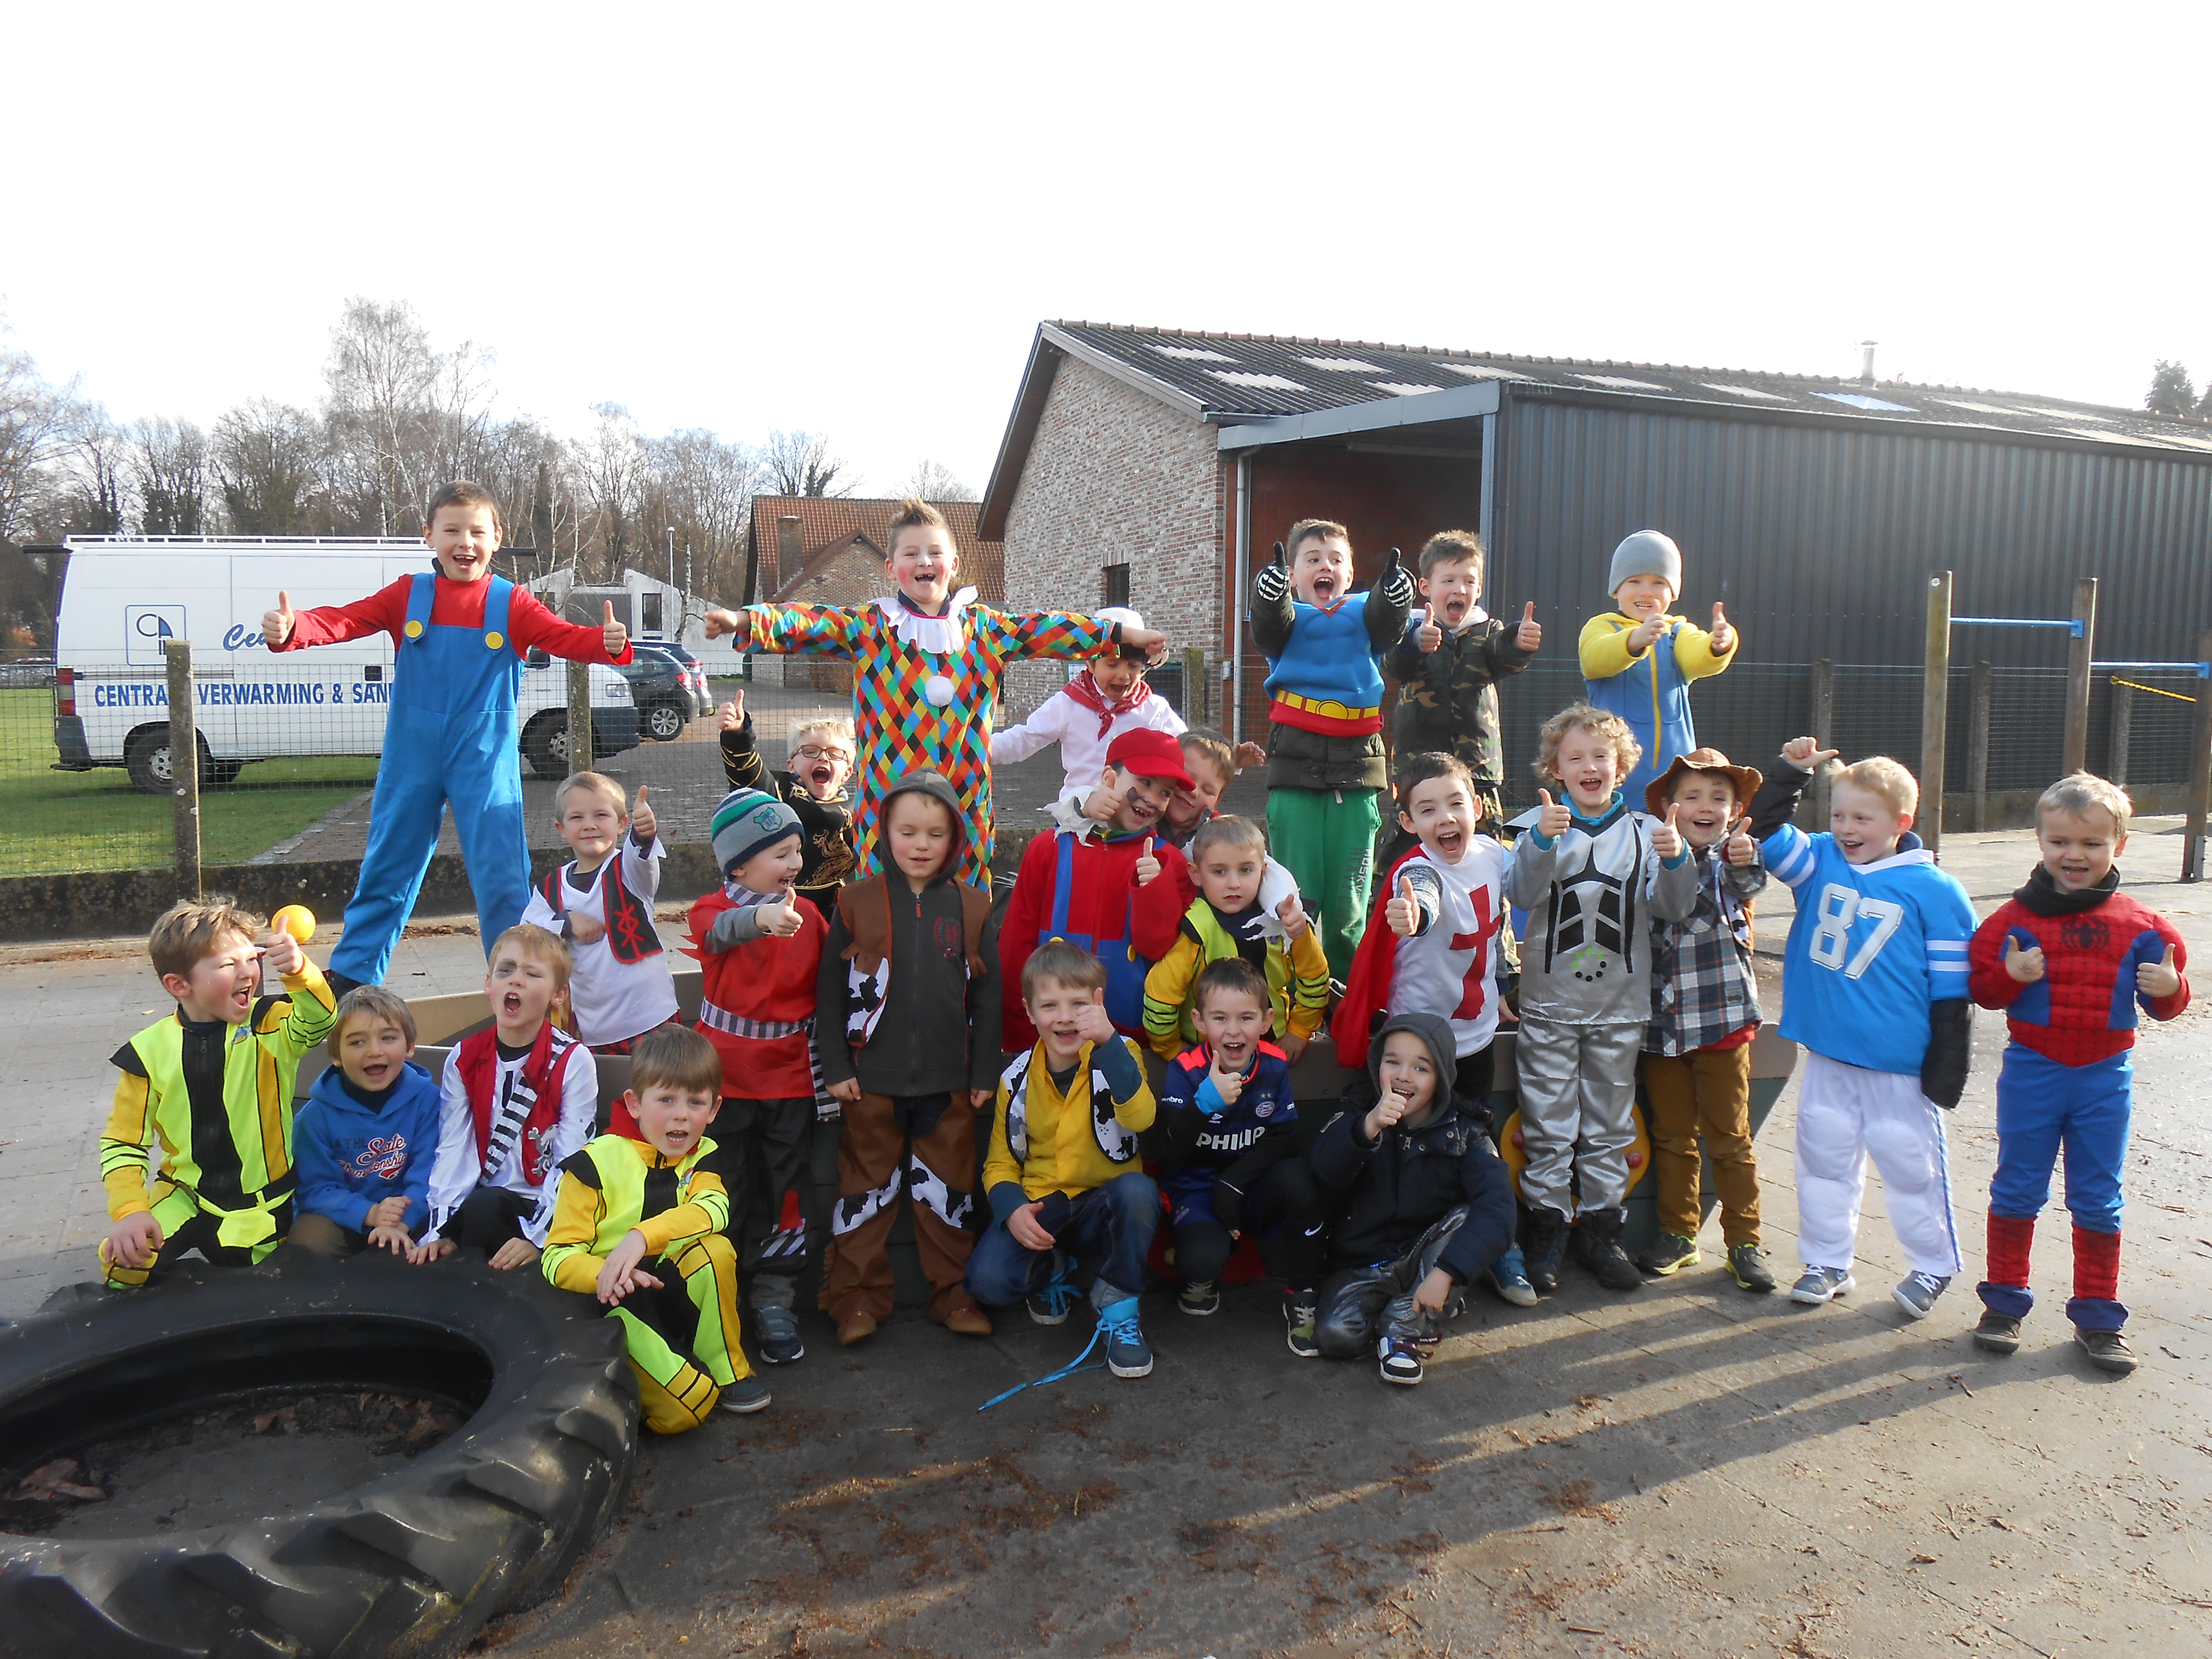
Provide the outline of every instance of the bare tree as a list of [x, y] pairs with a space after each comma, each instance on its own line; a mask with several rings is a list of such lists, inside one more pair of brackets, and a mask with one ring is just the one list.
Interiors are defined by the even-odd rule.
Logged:
[[841, 485], [836, 482], [847, 470], [844, 461], [831, 455], [827, 436], [802, 430], [787, 431], [772, 430], [761, 458], [774, 494], [794, 496], [842, 496], [850, 495], [858, 481], [849, 478]]
[[255, 398], [236, 406], [217, 419], [210, 437], [210, 463], [232, 531], [246, 535], [276, 535], [308, 532], [313, 526], [323, 436], [313, 416], [306, 410], [265, 398]]
[[55, 471], [57, 532], [70, 535], [106, 535], [124, 530], [129, 500], [128, 472], [131, 446], [127, 434], [111, 420], [104, 406], [91, 404], [80, 410], [66, 458]]
[[335, 464], [333, 483], [356, 527], [386, 534], [412, 527], [410, 504], [422, 505], [415, 473], [425, 440], [441, 365], [422, 323], [407, 301], [385, 305], [358, 295], [348, 301], [331, 336], [331, 348], [324, 369], [327, 391], [325, 415]]
[[927, 456], [918, 462], [905, 479], [894, 488], [894, 495], [930, 501], [972, 501], [979, 499], [979, 494], [964, 483], [947, 466]]
[[611, 401], [592, 406], [598, 422], [592, 435], [577, 448], [585, 509], [593, 516], [598, 569], [604, 579], [613, 580], [635, 551], [648, 469], [646, 447], [627, 409]]
[[692, 593], [729, 599], [742, 599], [727, 586], [733, 573], [741, 591], [744, 538], [752, 497], [763, 483], [759, 458], [745, 446], [724, 443], [712, 431], [695, 428], [677, 431], [647, 445], [653, 477], [647, 520], [674, 530], [677, 549], [685, 562], [678, 573], [678, 584]]
[[149, 535], [198, 535], [205, 529], [208, 489], [208, 449], [204, 432], [193, 423], [155, 417], [135, 422], [128, 430], [131, 469], [138, 500], [141, 532]]
[[74, 384], [58, 387], [46, 381], [30, 356], [5, 344], [5, 322], [0, 322], [0, 541], [13, 542], [23, 539], [31, 514], [52, 485], [47, 473], [66, 452], [80, 410]]

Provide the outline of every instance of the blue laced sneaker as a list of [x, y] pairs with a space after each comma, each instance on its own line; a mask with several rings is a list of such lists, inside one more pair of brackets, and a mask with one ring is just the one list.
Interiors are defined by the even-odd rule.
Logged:
[[1522, 1253], [1517, 1246], [1506, 1251], [1488, 1271], [1489, 1282], [1495, 1291], [1503, 1300], [1516, 1306], [1530, 1307], [1537, 1305], [1538, 1295], [1526, 1272]]
[[1062, 1253], [1055, 1251], [1053, 1257], [1053, 1273], [1047, 1282], [1026, 1297], [1027, 1312], [1035, 1323], [1046, 1326], [1056, 1326], [1065, 1322], [1077, 1294], [1073, 1278], [1072, 1265]]
[[1139, 1300], [1133, 1296], [1099, 1310], [1097, 1318], [1104, 1336], [1108, 1367], [1114, 1376], [1127, 1380], [1148, 1376], [1153, 1367], [1153, 1357], [1139, 1325]]

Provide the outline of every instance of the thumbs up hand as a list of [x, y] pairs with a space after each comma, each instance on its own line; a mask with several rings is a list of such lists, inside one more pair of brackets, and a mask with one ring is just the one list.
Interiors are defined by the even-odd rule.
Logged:
[[1147, 885], [1161, 873], [1162, 865], [1154, 854], [1154, 839], [1148, 836], [1144, 839], [1139, 856], [1133, 867], [1136, 884], [1139, 888]]
[[1416, 646], [1425, 654], [1432, 653], [1440, 648], [1443, 637], [1442, 630], [1434, 622], [1433, 610], [1424, 614], [1422, 623], [1416, 634]]
[[295, 615], [285, 591], [280, 590], [276, 607], [265, 612], [262, 619], [262, 631], [265, 643], [273, 648], [283, 645], [289, 640], [295, 623]]
[[1209, 1079], [1224, 1109], [1236, 1103], [1241, 1094], [1246, 1080], [1243, 1075], [1224, 1069], [1218, 1055], [1211, 1056]]
[[605, 655], [610, 658], [618, 657], [626, 646], [628, 638], [626, 628], [616, 617], [611, 600], [604, 602], [603, 641]]
[[641, 848], [647, 846], [654, 840], [657, 830], [657, 819], [647, 799], [647, 786], [641, 785], [630, 813], [632, 834], [636, 844]]
[[1377, 592], [1391, 605], [1410, 605], [1413, 596], [1413, 581], [1402, 565], [1401, 550], [1395, 546], [1390, 549], [1383, 571], [1376, 585]]
[[1310, 920], [1304, 911], [1297, 895], [1294, 893], [1284, 898], [1276, 913], [1282, 924], [1285, 940], [1293, 942], [1302, 936], [1310, 925]]
[[1747, 867], [1756, 863], [1758, 856], [1757, 844], [1747, 830], [1748, 814], [1745, 813], [1738, 817], [1732, 828], [1724, 849], [1724, 856], [1730, 864], [1742, 867]]
[[1684, 842], [1676, 823], [1679, 805], [1670, 803], [1665, 817], [1651, 831], [1652, 847], [1662, 860], [1674, 860], [1680, 855]]
[[1274, 543], [1273, 561], [1258, 572], [1254, 580], [1255, 597], [1270, 606], [1279, 605], [1290, 592], [1290, 575], [1285, 562], [1283, 543]]
[[720, 730], [726, 732], [741, 731], [745, 722], [744, 694], [741, 689], [733, 691], [731, 700], [721, 706], [720, 712]]
[[[2024, 984], [2033, 983], [2044, 979], [2046, 969], [2045, 956], [2039, 945], [2021, 950], [2017, 934], [2008, 933], [2002, 961], [2009, 976], [2017, 982]], [[2156, 971], [2155, 965], [2146, 963], [2138, 969], [2138, 984], [2142, 984], [2142, 975]]]
[[756, 915], [762, 930], [770, 936], [781, 939], [793, 937], [799, 929], [802, 921], [795, 895], [787, 888], [779, 897], [757, 907]]
[[1419, 928], [1420, 908], [1409, 877], [1401, 874], [1394, 894], [1384, 908], [1386, 925], [1400, 938], [1412, 938]]
[[2160, 962], [2140, 963], [2137, 969], [2137, 988], [2144, 995], [2157, 1000], [2173, 996], [2181, 988], [2181, 977], [2175, 963], [2175, 946], [2168, 944]]
[[1790, 740], [1781, 750], [1784, 759], [1801, 770], [1816, 774], [1828, 761], [1838, 758], [1839, 749], [1822, 749], [1817, 738], [1805, 736]]
[[1533, 600], [1525, 604], [1523, 616], [1516, 630], [1515, 644], [1522, 652], [1534, 653], [1541, 647], [1542, 628], [1535, 620], [1535, 609]]
[[1540, 809], [1536, 827], [1539, 832], [1547, 839], [1556, 841], [1568, 830], [1572, 822], [1572, 812], [1564, 801], [1555, 802], [1547, 791], [1539, 790]]
[[1723, 605], [1717, 602], [1712, 607], [1712, 626], [1710, 636], [1711, 649], [1716, 654], [1725, 654], [1734, 648], [1735, 639], [1732, 629], [1724, 617]]

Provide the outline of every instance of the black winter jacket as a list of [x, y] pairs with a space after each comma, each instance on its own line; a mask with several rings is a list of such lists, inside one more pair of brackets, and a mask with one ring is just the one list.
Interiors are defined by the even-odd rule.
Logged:
[[1492, 1265], [1514, 1242], [1516, 1212], [1510, 1175], [1490, 1143], [1485, 1105], [1468, 1096], [1455, 1094], [1451, 1115], [1408, 1132], [1396, 1126], [1384, 1129], [1376, 1143], [1364, 1139], [1364, 1119], [1378, 1097], [1373, 1081], [1364, 1074], [1347, 1084], [1337, 1114], [1327, 1121], [1308, 1157], [1322, 1186], [1340, 1194], [1331, 1227], [1331, 1256], [1336, 1267], [1395, 1260], [1454, 1206], [1468, 1204], [1472, 1212], [1443, 1252], [1439, 1264], [1462, 1285]]

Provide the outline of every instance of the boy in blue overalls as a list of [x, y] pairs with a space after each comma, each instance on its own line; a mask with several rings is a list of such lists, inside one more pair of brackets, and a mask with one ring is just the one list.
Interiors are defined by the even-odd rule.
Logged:
[[631, 659], [625, 630], [608, 605], [602, 629], [566, 623], [490, 568], [504, 533], [496, 501], [479, 484], [452, 482], [431, 501], [424, 538], [435, 556], [437, 574], [413, 574], [353, 604], [294, 612], [285, 592], [263, 619], [263, 633], [272, 652], [349, 641], [380, 630], [392, 634], [397, 647], [384, 750], [373, 798], [369, 837], [328, 975], [337, 991], [381, 981], [434, 851], [444, 810], [450, 801], [486, 945], [519, 921], [530, 895], [515, 715], [520, 663], [532, 647], [567, 659], [621, 665]]

